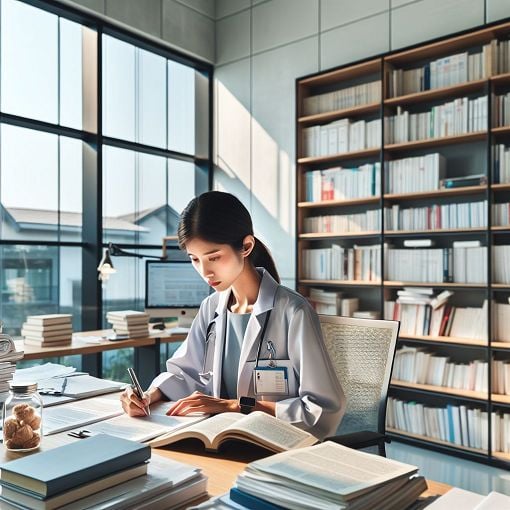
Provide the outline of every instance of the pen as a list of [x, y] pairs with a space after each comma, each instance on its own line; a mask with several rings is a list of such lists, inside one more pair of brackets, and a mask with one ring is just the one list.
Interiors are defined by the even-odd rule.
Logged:
[[[134, 392], [140, 400], [143, 400], [143, 391], [141, 387], [137, 377], [133, 369], [132, 368], [128, 368], [127, 370], [132, 382], [132, 388]], [[150, 409], [148, 405], [144, 407], [144, 411], [148, 417], [150, 414]]]
[[64, 377], [64, 378], [60, 392], [61, 395], [64, 395], [64, 392], [67, 385], [67, 377]]

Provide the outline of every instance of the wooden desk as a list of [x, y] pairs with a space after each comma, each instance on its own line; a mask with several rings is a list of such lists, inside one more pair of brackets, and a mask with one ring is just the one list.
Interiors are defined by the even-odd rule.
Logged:
[[[160, 347], [161, 343], [180, 342], [186, 338], [185, 334], [170, 335], [166, 331], [152, 330], [148, 337], [132, 338], [124, 340], [111, 341], [106, 338], [114, 333], [112, 329], [73, 333], [73, 339], [71, 344], [66, 346], [44, 347], [23, 344], [23, 340], [15, 340], [18, 349], [24, 350], [24, 360], [38, 360], [47, 358], [74, 355], [83, 355], [83, 370], [95, 376], [101, 376], [102, 362], [101, 353], [126, 348], [135, 348], [134, 366], [142, 386], [147, 387], [153, 379], [160, 371]], [[106, 337], [98, 343], [88, 343], [80, 338], [92, 336]]]

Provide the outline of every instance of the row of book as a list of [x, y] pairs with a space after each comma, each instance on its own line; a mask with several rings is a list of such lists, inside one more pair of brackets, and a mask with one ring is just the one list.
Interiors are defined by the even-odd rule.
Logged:
[[487, 129], [487, 96], [471, 99], [465, 97], [456, 99], [446, 103], [432, 107], [430, 111], [419, 113], [410, 113], [398, 106], [396, 115], [385, 117], [385, 143], [389, 144], [410, 142], [482, 131]]
[[506, 126], [510, 126], [510, 92], [502, 95], [495, 95], [492, 108], [493, 122], [493, 126], [497, 127]]
[[386, 165], [386, 192], [395, 194], [423, 192], [437, 190], [440, 188], [440, 180], [444, 178], [446, 174], [446, 159], [440, 153], [433, 153], [422, 156], [411, 157], [390, 161]]
[[26, 345], [33, 345], [43, 347], [70, 345], [72, 341], [72, 315], [68, 314], [49, 314], [45, 315], [40, 315], [28, 316], [25, 323], [23, 323], [21, 331], [24, 341]]
[[489, 77], [491, 68], [488, 61], [491, 47], [489, 43], [483, 46], [482, 52], [470, 54], [463, 52], [433, 60], [418, 68], [405, 70], [401, 69], [392, 70], [389, 74], [388, 82], [390, 98], [454, 85]]
[[382, 126], [381, 119], [377, 119], [370, 121], [361, 120], [357, 121], [352, 121], [349, 119], [341, 119], [328, 124], [303, 128], [303, 155], [309, 157], [320, 157], [361, 150], [380, 147], [382, 134], [381, 129]]
[[477, 228], [486, 227], [488, 221], [487, 200], [475, 202], [443, 204], [435, 204], [424, 207], [415, 207], [402, 209], [399, 204], [395, 204], [390, 208], [384, 208], [385, 218], [385, 230], [420, 230], [443, 229]]
[[495, 183], [510, 183], [510, 148], [503, 144], [499, 144], [494, 146], [494, 150], [493, 157], [494, 158], [493, 165], [494, 170], [493, 181]]
[[493, 274], [492, 274], [494, 283], [510, 284], [510, 245], [495, 245], [492, 247], [493, 269]]
[[510, 304], [504, 303], [492, 302], [492, 314], [493, 319], [492, 323], [493, 331], [493, 338], [497, 341], [506, 342], [510, 342]]
[[378, 162], [372, 164], [368, 163], [354, 168], [347, 168], [337, 167], [320, 170], [314, 170], [306, 173], [306, 201], [313, 202], [317, 202], [325, 200], [344, 200], [358, 198], [370, 197], [379, 194], [380, 186], [380, 173], [381, 164]]
[[499, 203], [497, 204], [493, 204], [492, 209], [492, 225], [497, 226], [505, 226], [510, 225], [510, 203]]
[[397, 280], [415, 282], [448, 282], [478, 284], [485, 284], [487, 279], [487, 247], [479, 245], [479, 241], [455, 241], [452, 248], [415, 248], [411, 249], [387, 248], [387, 271], [385, 271], [388, 280]]
[[491, 372], [491, 392], [495, 394], [510, 395], [510, 362], [504, 360], [500, 360], [494, 359], [492, 363]]
[[412, 383], [438, 386], [452, 389], [456, 389], [488, 393], [488, 362], [483, 360], [473, 360], [468, 363], [455, 363], [447, 356], [441, 356], [434, 352], [430, 352], [423, 348], [404, 346], [396, 351], [392, 375], [393, 380]]
[[303, 111], [304, 115], [310, 115], [344, 109], [372, 103], [380, 102], [381, 98], [381, 82], [378, 80], [357, 85], [321, 94], [309, 96], [303, 99]]
[[113, 311], [107, 312], [106, 319], [111, 324], [116, 335], [130, 337], [130, 338], [145, 337], [149, 336], [149, 321], [150, 315], [144, 312], [129, 310], [125, 310], [121, 311]]
[[[448, 405], [444, 407], [429, 406], [413, 401], [404, 401], [389, 396], [387, 408], [386, 422], [388, 428], [428, 437], [461, 446], [486, 450], [488, 449], [488, 413], [478, 408], [469, 408], [463, 405]], [[493, 412], [491, 418], [493, 428], [492, 439], [492, 450], [506, 452], [510, 444], [510, 427], [504, 427], [506, 433], [502, 434], [498, 418], [499, 413]], [[509, 423], [505, 413], [502, 417], [504, 423]]]
[[370, 281], [380, 281], [381, 275], [380, 271], [381, 267], [381, 245], [356, 246], [355, 244], [353, 248], [344, 248], [336, 244], [332, 244], [331, 248], [325, 248], [305, 249], [301, 252], [303, 257], [302, 264], [303, 277], [306, 279], [327, 280], [347, 280]]
[[313, 216], [304, 218], [303, 227], [305, 233], [338, 233], [376, 231], [380, 231], [381, 227], [381, 211], [377, 209], [375, 210], [369, 210], [363, 213], [338, 215]]
[[389, 320], [400, 320], [400, 336], [429, 336], [433, 337], [444, 336], [463, 339], [466, 343], [470, 340], [487, 341], [487, 301], [480, 307], [461, 307], [445, 304], [436, 308], [429, 304], [415, 304], [407, 302], [397, 302], [388, 300], [384, 302], [384, 317]]
[[344, 297], [342, 292], [331, 291], [315, 288], [310, 288], [308, 299], [312, 306], [318, 314], [331, 315], [339, 315], [349, 317], [353, 317], [355, 312], [358, 312], [359, 308], [359, 298], [354, 298]]
[[49, 510], [60, 508], [79, 510], [98, 508], [105, 510], [124, 509], [173, 509], [182, 507], [206, 495], [207, 478], [202, 474], [200, 469], [160, 456], [151, 456], [151, 449], [148, 445], [104, 434], [98, 434], [78, 441], [2, 464], [0, 478], [2, 508], [20, 508], [36, 510]]

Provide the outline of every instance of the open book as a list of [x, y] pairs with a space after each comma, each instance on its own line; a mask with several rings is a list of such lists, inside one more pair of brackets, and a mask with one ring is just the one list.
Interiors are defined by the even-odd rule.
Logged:
[[243, 440], [261, 446], [274, 452], [279, 452], [312, 445], [318, 442], [318, 439], [309, 433], [295, 427], [264, 412], [257, 411], [246, 415], [235, 413], [224, 413], [213, 416], [183, 429], [165, 434], [149, 442], [151, 447], [160, 447], [182, 440], [192, 438], [201, 440], [207, 450], [217, 450], [224, 441], [231, 440]]

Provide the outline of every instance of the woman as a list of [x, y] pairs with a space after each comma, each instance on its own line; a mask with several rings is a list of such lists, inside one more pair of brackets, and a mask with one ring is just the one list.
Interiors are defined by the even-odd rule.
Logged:
[[227, 193], [211, 191], [194, 198], [182, 213], [178, 230], [179, 245], [189, 256], [194, 267], [215, 292], [203, 301], [185, 342], [167, 362], [167, 370], [154, 379], [142, 402], [129, 388], [120, 396], [124, 410], [132, 416], [143, 416], [145, 406], [163, 399], [172, 401], [166, 415], [184, 415], [195, 412], [211, 413], [263, 411], [323, 438], [334, 433], [344, 412], [345, 398], [325, 348], [317, 315], [301, 295], [279, 284], [279, 277], [269, 251], [253, 234], [252, 221], [248, 211], [236, 197]]

